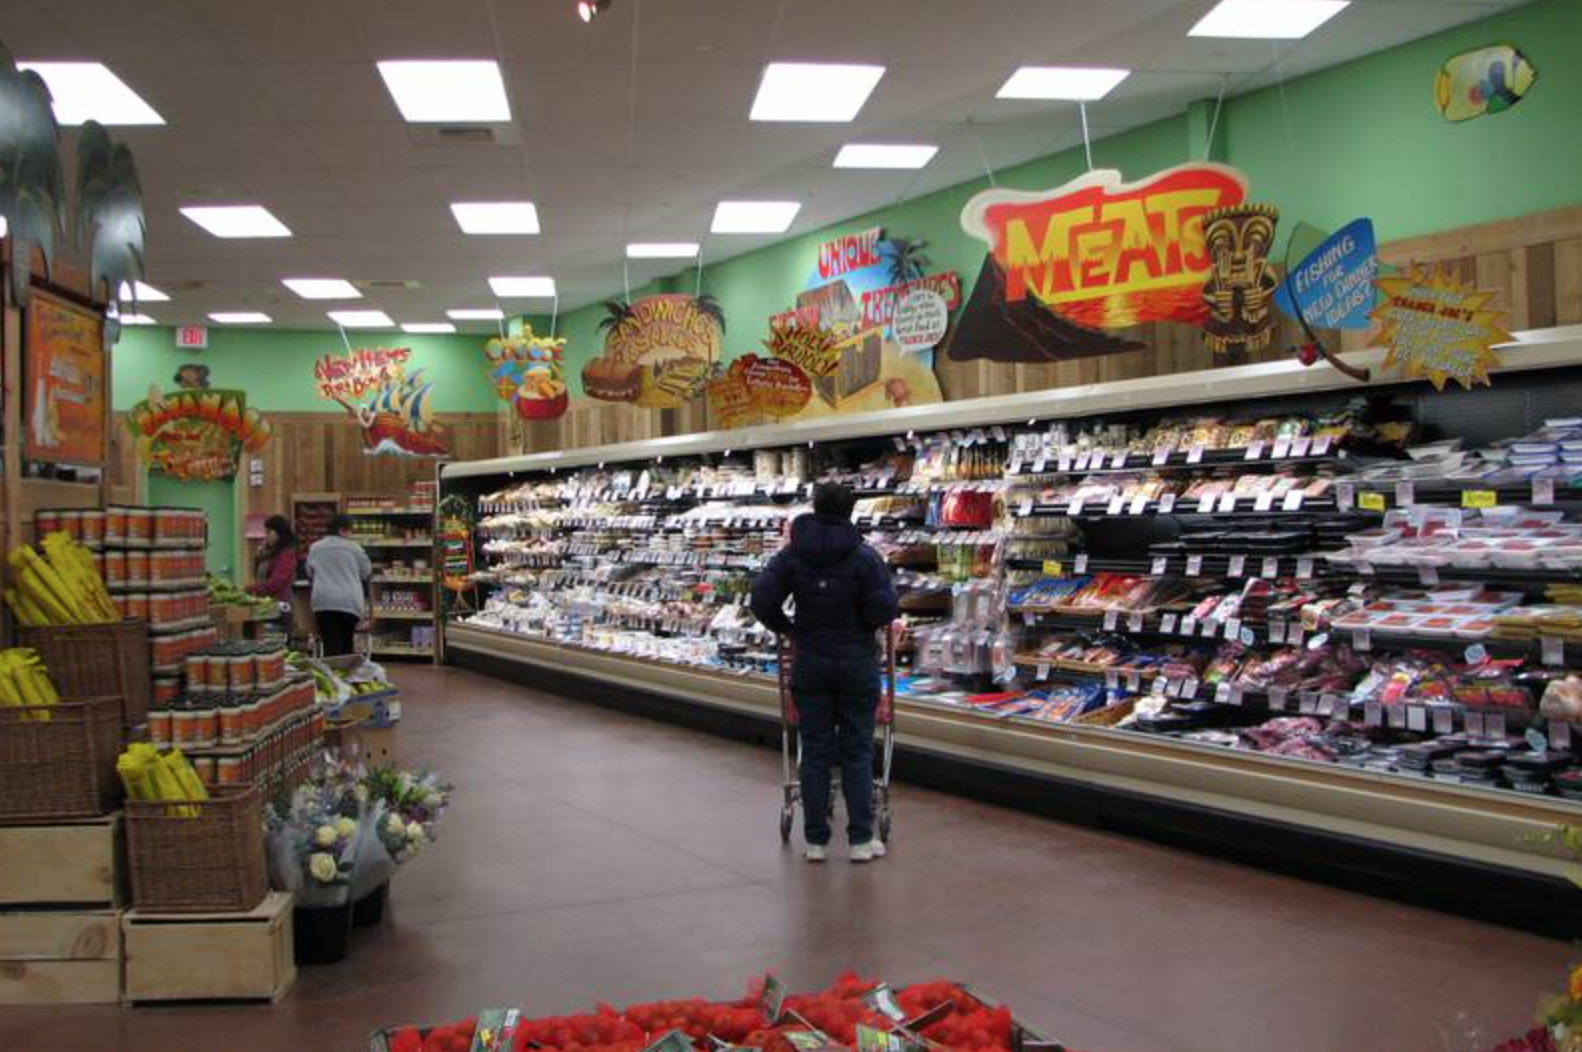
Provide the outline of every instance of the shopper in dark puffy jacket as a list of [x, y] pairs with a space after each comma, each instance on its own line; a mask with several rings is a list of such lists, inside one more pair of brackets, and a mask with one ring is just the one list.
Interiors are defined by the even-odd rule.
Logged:
[[[831, 833], [828, 821], [832, 763], [840, 759], [852, 862], [868, 862], [884, 853], [873, 829], [873, 754], [876, 712], [879, 698], [879, 668], [875, 634], [898, 616], [898, 601], [890, 573], [881, 556], [863, 541], [850, 519], [856, 497], [844, 485], [825, 483], [815, 488], [813, 513], [800, 516], [792, 523], [789, 543], [775, 555], [754, 583], [750, 607], [761, 623], [777, 633], [790, 635], [794, 645], [792, 690], [799, 713], [802, 748], [801, 780], [807, 860], [824, 862]], [[794, 615], [788, 618], [783, 607], [788, 596], [794, 599]]]

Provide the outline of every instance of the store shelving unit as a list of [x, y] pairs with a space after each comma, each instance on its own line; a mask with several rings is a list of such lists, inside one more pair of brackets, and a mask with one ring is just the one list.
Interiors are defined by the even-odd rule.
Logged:
[[414, 628], [433, 625], [435, 615], [432, 607], [433, 527], [434, 509], [431, 505], [409, 503], [385, 497], [349, 496], [344, 501], [345, 512], [354, 520], [353, 534], [369, 553], [373, 562], [370, 654], [376, 657], [430, 658], [434, 651], [428, 633]]
[[[1382, 567], [1365, 574], [1334, 555], [1345, 534], [1378, 523], [1395, 504], [1480, 508], [1491, 501], [1479, 484], [1416, 480], [1410, 493], [1361, 481], [1355, 443], [1334, 438], [1220, 448], [1106, 449], [1097, 465], [1092, 453], [1031, 455], [1023, 439], [1063, 421], [1075, 428], [1101, 419], [1145, 426], [1184, 406], [1251, 417], [1331, 411], [1360, 387], [1332, 370], [1282, 362], [619, 446], [445, 466], [441, 492], [477, 498], [538, 483], [534, 500], [480, 509], [479, 547], [499, 595], [533, 606], [519, 620], [490, 625], [487, 617], [444, 626], [447, 659], [484, 668], [526, 667], [596, 685], [595, 695], [640, 695], [648, 705], [736, 725], [764, 725], [779, 712], [762, 639], [723, 611], [778, 542], [780, 519], [805, 497], [808, 480], [833, 468], [859, 483], [860, 497], [993, 502], [993, 524], [941, 525], [884, 509], [858, 525], [894, 554], [932, 546], [936, 563], [903, 568], [903, 581], [1001, 587], [997, 633], [1015, 632], [1010, 664], [1023, 691], [1059, 682], [1083, 683], [1133, 705], [1152, 697], [1203, 704], [1209, 729], [1247, 727], [1277, 716], [1347, 719], [1378, 741], [1414, 741], [1455, 734], [1515, 742], [1530, 725], [1563, 744], [1571, 728], [1495, 705], [1359, 702], [1346, 690], [1261, 688], [1140, 668], [1061, 662], [1040, 655], [1052, 640], [1104, 634], [1130, 647], [1185, 646], [1279, 648], [1348, 645], [1361, 659], [1422, 650], [1459, 658], [1473, 640], [1374, 631], [1358, 635], [1276, 616], [1186, 623], [1178, 609], [1079, 612], [1006, 603], [1017, 582], [1111, 572], [1234, 592], [1262, 579], [1337, 594], [1358, 582], [1374, 588], [1472, 579], [1538, 596], [1545, 585], [1579, 580], [1582, 571]], [[987, 676], [958, 675], [955, 690], [909, 691], [897, 702], [899, 741], [919, 774], [1005, 796], [1012, 784], [1029, 806], [1245, 851], [1251, 848], [1324, 867], [1368, 866], [1378, 891], [1401, 892], [1401, 881], [1507, 890], [1474, 903], [1452, 890], [1422, 891], [1419, 899], [1519, 923], [1582, 931], [1582, 917], [1559, 889], [1569, 861], [1533, 838], [1558, 824], [1582, 822], [1582, 803], [1365, 762], [1313, 762], [1169, 734], [1014, 714], [962, 698], [994, 687]], [[1367, 389], [1434, 416], [1437, 398], [1496, 398], [1520, 390], [1499, 438], [1524, 433], [1533, 416], [1564, 415], [1582, 386], [1582, 327], [1530, 333], [1506, 349], [1494, 392], [1436, 396], [1419, 386], [1372, 384]], [[886, 473], [887, 456], [932, 440], [1001, 457], [995, 476], [966, 479]], [[1524, 657], [1538, 676], [1582, 667], [1582, 644], [1477, 640], [1491, 657]], [[1280, 475], [1321, 482], [1303, 493], [1187, 499], [1191, 486], [1243, 475]], [[1142, 475], [1172, 480], [1170, 496], [1080, 502], [1068, 494], [1078, 481]], [[1228, 538], [1215, 550], [1155, 552], [1157, 526], [1217, 525]], [[1497, 486], [1494, 501], [1582, 511], [1582, 488]], [[810, 472], [793, 478], [757, 477], [744, 468], [757, 450], [809, 450]], [[1300, 550], [1234, 549], [1236, 537], [1295, 525], [1321, 540]], [[711, 571], [737, 580], [724, 595], [698, 587]], [[956, 553], [987, 550], [993, 559], [950, 564]], [[939, 604], [914, 611], [916, 621], [939, 617]], [[1377, 369], [1379, 354], [1354, 356]]]

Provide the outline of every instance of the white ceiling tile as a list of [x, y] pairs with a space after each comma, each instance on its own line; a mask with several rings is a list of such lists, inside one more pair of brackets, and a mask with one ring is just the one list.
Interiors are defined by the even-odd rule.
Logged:
[[243, 68], [260, 93], [282, 120], [303, 124], [350, 122], [382, 122], [399, 126], [401, 117], [372, 62], [294, 61], [247, 62]]
[[[234, 0], [189, 0], [185, 5], [197, 24], [206, 28], [230, 57], [240, 61], [370, 61], [367, 52], [334, 5], [323, 0], [270, 0], [266, 3], [238, 2]], [[141, 9], [141, 2], [116, 5], [116, 0], [86, 0], [97, 6], [122, 6], [134, 10]]]

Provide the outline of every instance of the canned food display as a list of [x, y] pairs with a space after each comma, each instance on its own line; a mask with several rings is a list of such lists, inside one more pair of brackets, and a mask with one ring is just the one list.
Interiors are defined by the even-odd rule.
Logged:
[[148, 583], [150, 572], [150, 565], [149, 552], [129, 549], [125, 555], [126, 570], [125, 579], [128, 584], [141, 585]]
[[[149, 619], [151, 605], [149, 593], [128, 593], [127, 617]], [[169, 664], [169, 662], [163, 662], [160, 664]]]
[[132, 544], [145, 544], [152, 540], [152, 528], [153, 516], [150, 509], [133, 507], [126, 510], [126, 517], [125, 540]]
[[218, 712], [213, 702], [200, 697], [189, 698], [189, 702], [193, 707], [192, 713], [193, 717], [192, 744], [195, 748], [211, 748], [218, 744], [219, 729], [218, 724]]
[[151, 707], [148, 712], [148, 734], [150, 742], [156, 746], [172, 744], [172, 714], [169, 708], [163, 707]]
[[243, 780], [243, 757], [219, 757], [216, 763], [216, 778], [218, 786], [226, 786], [240, 784]]
[[197, 757], [192, 760], [195, 773], [206, 786], [215, 786], [217, 777], [217, 761], [211, 757]]
[[245, 740], [244, 709], [243, 699], [232, 696], [224, 699], [219, 708], [220, 726], [219, 738], [222, 744], [229, 745], [238, 744]]
[[167, 706], [173, 702], [180, 695], [180, 678], [175, 676], [155, 676], [152, 681], [152, 690], [151, 705]]
[[171, 719], [171, 741], [176, 747], [185, 749], [190, 748], [195, 744], [196, 714], [193, 710], [184, 706], [177, 706], [170, 709]]
[[52, 510], [40, 510], [35, 513], [34, 523], [36, 538], [41, 541], [46, 536], [51, 533], [60, 531], [62, 527], [59, 512]]
[[249, 691], [257, 682], [255, 659], [254, 655], [249, 648], [236, 648], [228, 658], [228, 685], [231, 690], [241, 692]]
[[105, 512], [95, 509], [82, 511], [80, 532], [83, 543], [90, 546], [102, 544], [104, 538]]
[[82, 535], [82, 511], [71, 509], [58, 512], [60, 528], [74, 539], [80, 540]]
[[257, 673], [256, 677], [258, 684], [275, 684], [286, 676], [286, 650], [282, 647], [263, 647], [256, 654]]
[[107, 544], [112, 545], [121, 543], [126, 539], [127, 519], [127, 508], [119, 505], [111, 505], [106, 508], [104, 528], [104, 539]]
[[126, 553], [116, 550], [111, 550], [103, 553], [103, 571], [106, 584], [112, 588], [125, 584], [127, 580], [127, 572]]

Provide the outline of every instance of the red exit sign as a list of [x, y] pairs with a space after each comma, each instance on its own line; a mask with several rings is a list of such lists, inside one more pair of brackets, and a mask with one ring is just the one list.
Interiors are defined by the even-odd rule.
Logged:
[[175, 340], [177, 349], [206, 349], [208, 345], [208, 334], [206, 326], [180, 326], [175, 329]]

